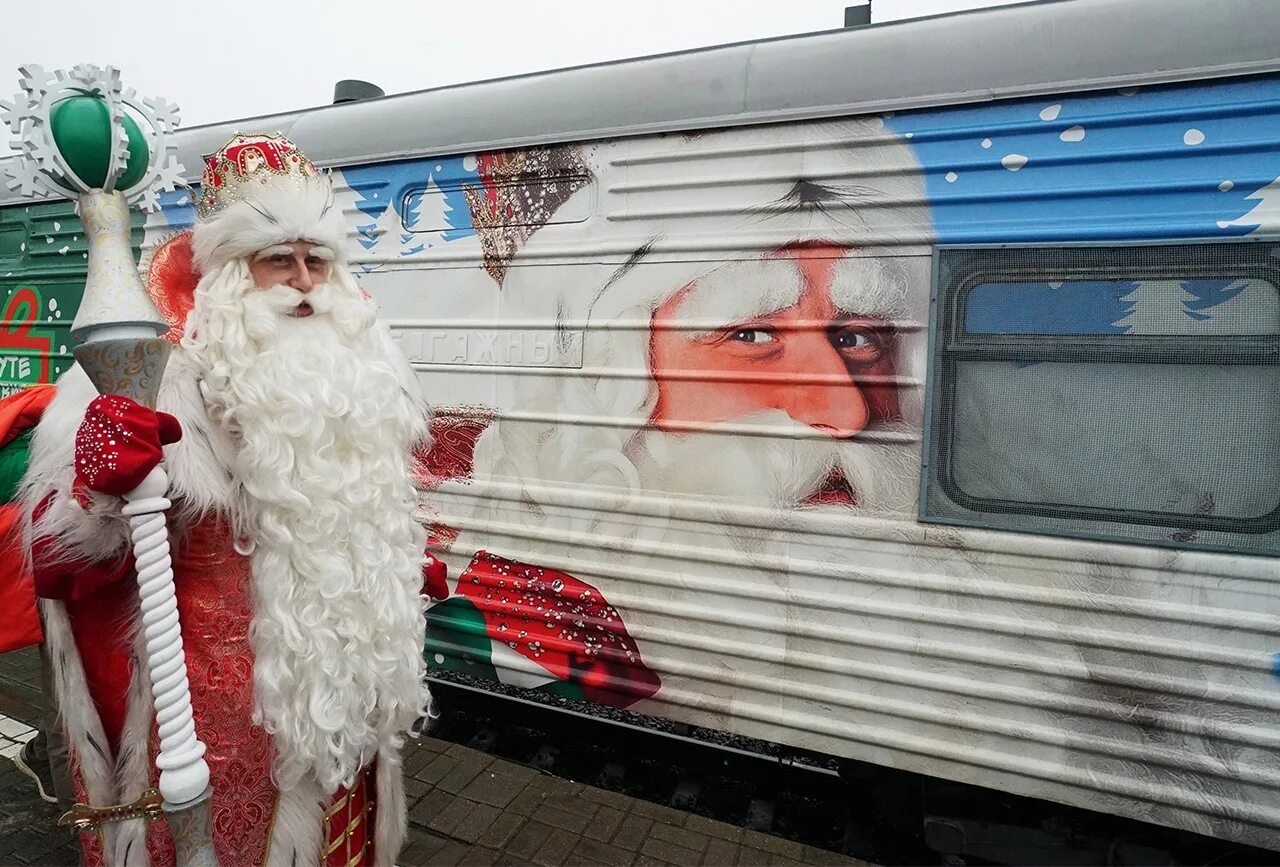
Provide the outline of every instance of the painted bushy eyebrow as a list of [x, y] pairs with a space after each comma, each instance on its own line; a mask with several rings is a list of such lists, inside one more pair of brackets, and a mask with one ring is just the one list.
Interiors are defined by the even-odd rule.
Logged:
[[595, 306], [606, 293], [620, 280], [635, 268], [652, 250], [659, 239], [655, 237], [649, 239], [630, 254], [625, 262], [612, 274], [593, 298], [587, 310], [587, 318], [590, 319]]
[[837, 308], [853, 315], [885, 320], [907, 317], [909, 312], [908, 295], [908, 277], [906, 269], [900, 260], [883, 257], [849, 257], [837, 263], [832, 274], [831, 297]]
[[[687, 327], [687, 339], [697, 340], [773, 315], [798, 303], [805, 286], [797, 261], [789, 256], [733, 263], [701, 277], [693, 282], [675, 312], [674, 321]], [[833, 261], [829, 291], [838, 316], [889, 321], [907, 314], [907, 286], [905, 269], [895, 260], [878, 257], [846, 257]]]
[[779, 258], [752, 260], [730, 264], [700, 277], [693, 282], [676, 309], [674, 320], [690, 329], [687, 337], [694, 340], [702, 339], [716, 332], [779, 312], [798, 303], [804, 287], [801, 274], [793, 259]]

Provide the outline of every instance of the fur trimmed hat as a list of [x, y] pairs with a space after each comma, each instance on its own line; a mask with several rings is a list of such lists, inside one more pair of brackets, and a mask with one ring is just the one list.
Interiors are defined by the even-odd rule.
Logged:
[[199, 218], [193, 230], [194, 263], [200, 272], [208, 273], [235, 259], [249, 256], [276, 244], [304, 240], [329, 247], [338, 261], [345, 262], [348, 229], [341, 208], [336, 205], [331, 178], [319, 170], [291, 141], [280, 135], [237, 135], [207, 159], [200, 194], [195, 203]]

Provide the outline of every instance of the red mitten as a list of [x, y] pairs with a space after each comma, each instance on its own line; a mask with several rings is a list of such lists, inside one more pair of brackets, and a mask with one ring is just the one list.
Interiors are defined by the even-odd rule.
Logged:
[[433, 600], [439, 601], [448, 597], [447, 574], [447, 567], [445, 563], [432, 555], [428, 553], [423, 567], [424, 585], [425, 594]]
[[182, 437], [178, 419], [169, 414], [155, 411], [122, 396], [102, 395], [91, 402], [76, 435], [75, 458], [77, 481], [95, 492], [121, 496], [135, 489], [162, 460], [162, 446], [178, 441]]

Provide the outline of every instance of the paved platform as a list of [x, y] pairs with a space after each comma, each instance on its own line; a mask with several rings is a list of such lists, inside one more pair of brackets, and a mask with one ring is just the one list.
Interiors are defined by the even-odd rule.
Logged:
[[409, 815], [415, 838], [399, 858], [403, 865], [610, 865], [732, 865], [797, 864], [856, 865], [865, 863], [778, 837], [747, 830], [667, 807], [561, 779], [454, 744], [425, 737], [408, 755], [405, 763], [406, 785], [411, 803]]
[[[397, 862], [405, 867], [436, 865], [678, 865], [865, 864], [841, 855], [563, 779], [462, 746], [427, 737], [406, 746], [404, 768], [410, 825], [409, 839]], [[34, 733], [45, 704], [39, 692], [39, 658], [34, 650], [0, 655], [0, 824], [0, 865], [77, 865], [78, 848], [67, 831], [56, 827], [57, 807], [39, 800], [32, 782], [20, 772], [9, 757]]]
[[74, 865], [79, 863], [79, 847], [68, 831], [55, 825], [60, 812], [56, 805], [46, 803], [39, 798], [33, 781], [19, 771], [11, 758], [32, 735], [45, 709], [45, 700], [40, 690], [39, 655], [32, 650], [0, 655], [0, 865]]

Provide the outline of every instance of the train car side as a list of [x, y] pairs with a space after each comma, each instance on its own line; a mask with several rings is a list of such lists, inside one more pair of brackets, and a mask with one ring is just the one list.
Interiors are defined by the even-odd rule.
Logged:
[[[1270, 275], [1268, 180], [1280, 174], [1269, 144], [1280, 129], [1280, 83], [1270, 78], [1125, 92], [1075, 94], [991, 106], [558, 145], [343, 169], [368, 286], [433, 396], [436, 440], [428, 461], [437, 551], [450, 567], [449, 595], [433, 604], [428, 659], [434, 666], [838, 755], [1274, 847], [1277, 841], [1275, 560], [1275, 480], [1277, 284]], [[961, 493], [943, 485], [935, 469], [944, 432]], [[938, 322], [963, 284], [963, 316], [955, 327]], [[1019, 495], [1039, 512], [981, 505]], [[977, 257], [983, 278], [947, 281]], [[993, 240], [1021, 243], [999, 261]]]
[[[426, 484], [435, 549], [448, 566], [447, 593], [432, 601], [427, 659], [432, 666], [839, 756], [1280, 849], [1279, 521], [1280, 263], [1280, 63], [1263, 34], [1280, 27], [1280, 8], [1248, 0], [1208, 11], [1189, 1], [1078, 0], [566, 71], [246, 122], [293, 135], [337, 172], [361, 277], [420, 375], [435, 410]], [[56, 377], [75, 294], [16, 295], [62, 275], [74, 281], [75, 217], [0, 195], [0, 271], [12, 310], [3, 352], [18, 359], [13, 385]], [[190, 224], [190, 200], [179, 192], [146, 224], [146, 248]], [[186, 161], [222, 143], [230, 125], [184, 132]], [[18, 353], [13, 334], [50, 340]], [[930, 61], [894, 69], [903, 51]]]

